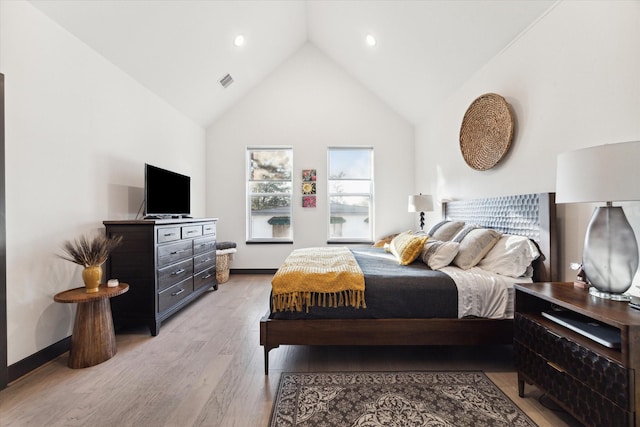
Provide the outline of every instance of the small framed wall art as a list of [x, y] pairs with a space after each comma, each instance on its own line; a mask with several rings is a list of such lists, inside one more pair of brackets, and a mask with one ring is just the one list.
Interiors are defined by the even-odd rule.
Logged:
[[316, 196], [314, 195], [307, 195], [302, 197], [302, 207], [305, 208], [315, 208], [316, 206]]
[[301, 188], [303, 196], [302, 199], [302, 206], [305, 208], [316, 208], [316, 169], [304, 169], [302, 172], [302, 184]]

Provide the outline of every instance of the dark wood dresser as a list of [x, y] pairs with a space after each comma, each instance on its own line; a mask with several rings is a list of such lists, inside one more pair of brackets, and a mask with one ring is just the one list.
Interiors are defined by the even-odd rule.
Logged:
[[[554, 283], [515, 284], [514, 351], [515, 364], [518, 374], [519, 395], [523, 398], [525, 382], [534, 384], [582, 423], [591, 426], [629, 426], [640, 425], [636, 412], [640, 401], [635, 385], [640, 379], [640, 311], [630, 308], [626, 302], [612, 301], [591, 296], [586, 290], [574, 287], [572, 283]], [[541, 312], [565, 310], [585, 316], [587, 320], [610, 326], [620, 331], [621, 348], [611, 348], [544, 317]]]
[[113, 251], [106, 264], [106, 279], [115, 278], [130, 285], [129, 292], [121, 297], [112, 301], [113, 318], [116, 329], [128, 324], [147, 324], [153, 336], [158, 334], [162, 321], [174, 314], [210, 288], [217, 289], [216, 272], [216, 218], [204, 219], [175, 219], [112, 221], [104, 221], [107, 237], [123, 235], [122, 244]]

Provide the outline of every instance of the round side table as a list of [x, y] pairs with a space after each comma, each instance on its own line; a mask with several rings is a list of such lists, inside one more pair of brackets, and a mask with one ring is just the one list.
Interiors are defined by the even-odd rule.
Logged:
[[77, 303], [77, 308], [72, 336], [70, 354], [68, 364], [69, 368], [84, 368], [99, 364], [113, 357], [116, 353], [116, 341], [109, 299], [122, 294], [128, 291], [129, 285], [121, 282], [117, 287], [108, 287], [104, 284], [100, 285], [98, 293], [87, 293], [85, 287], [76, 288], [61, 292], [54, 296], [54, 301], [62, 303]]

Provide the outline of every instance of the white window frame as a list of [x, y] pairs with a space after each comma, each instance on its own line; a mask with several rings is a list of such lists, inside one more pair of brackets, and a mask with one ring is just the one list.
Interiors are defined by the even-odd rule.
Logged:
[[[375, 223], [374, 219], [375, 205], [374, 156], [374, 148], [371, 146], [331, 146], [327, 148], [327, 243], [372, 243], [375, 230]], [[358, 192], [338, 193], [331, 192], [331, 181], [333, 181], [330, 175], [331, 167], [330, 161], [331, 153], [340, 150], [368, 150], [370, 155], [370, 177], [365, 180], [370, 182], [369, 192]], [[368, 236], [359, 238], [346, 236], [342, 237], [332, 236], [331, 211], [331, 202], [332, 196], [336, 196], [340, 194], [352, 196], [369, 197]], [[348, 179], [346, 180], [360, 181], [366, 179]]]
[[[246, 149], [245, 161], [246, 185], [246, 243], [292, 243], [294, 226], [293, 221], [293, 206], [294, 200], [293, 177], [293, 147], [289, 146], [248, 146]], [[278, 180], [278, 182], [290, 182], [290, 191], [281, 193], [256, 193], [252, 192], [251, 184], [258, 181], [252, 180], [251, 165], [251, 153], [258, 151], [288, 151], [291, 159], [290, 180]], [[251, 203], [252, 197], [257, 195], [282, 196], [290, 198], [289, 217], [289, 237], [253, 237], [253, 227]]]

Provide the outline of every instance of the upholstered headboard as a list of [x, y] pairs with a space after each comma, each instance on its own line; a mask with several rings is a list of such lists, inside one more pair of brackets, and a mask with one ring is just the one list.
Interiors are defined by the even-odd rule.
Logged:
[[483, 227], [494, 229], [503, 233], [525, 236], [536, 242], [542, 255], [534, 264], [534, 281], [551, 281], [558, 280], [556, 215], [555, 202], [555, 193], [536, 193], [529, 194], [443, 202], [443, 218], [453, 220], [459, 220], [469, 224], [477, 224]]

